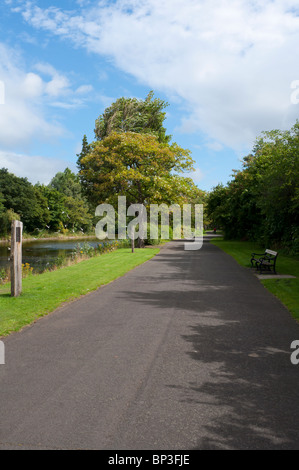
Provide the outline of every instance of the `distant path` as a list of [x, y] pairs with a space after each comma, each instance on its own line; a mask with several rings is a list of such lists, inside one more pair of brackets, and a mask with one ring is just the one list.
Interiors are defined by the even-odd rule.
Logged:
[[6, 366], [0, 366], [0, 449], [153, 449], [299, 449], [299, 402], [298, 397], [299, 367], [290, 363], [290, 343], [299, 337], [299, 326], [284, 307], [266, 290], [249, 270], [240, 266], [206, 238], [200, 251], [183, 251], [183, 242], [173, 242], [166, 245], [156, 257], [112, 283], [60, 309], [27, 328], [4, 339], [6, 350]]

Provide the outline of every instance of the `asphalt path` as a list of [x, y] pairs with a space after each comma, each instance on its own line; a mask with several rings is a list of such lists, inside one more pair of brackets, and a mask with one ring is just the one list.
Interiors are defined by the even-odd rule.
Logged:
[[250, 270], [239, 266], [232, 258], [205, 240], [203, 248], [197, 251], [184, 251], [182, 242], [169, 242], [156, 257], [131, 271], [121, 278], [76, 301], [66, 305], [19, 332], [4, 338], [6, 365], [0, 365], [0, 449], [108, 449], [112, 450], [249, 449], [299, 449], [299, 402], [298, 398], [299, 366], [291, 363], [291, 343], [299, 338], [299, 326], [278, 300], [268, 292]]

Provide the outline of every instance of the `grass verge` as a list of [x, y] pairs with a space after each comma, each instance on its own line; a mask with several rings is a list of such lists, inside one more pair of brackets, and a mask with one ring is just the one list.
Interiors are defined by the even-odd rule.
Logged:
[[[282, 302], [288, 309], [296, 320], [299, 321], [299, 260], [279, 253], [276, 264], [276, 269], [279, 274], [286, 274], [296, 276], [296, 279], [277, 279], [261, 280], [262, 284]], [[250, 261], [252, 251], [253, 252], [264, 253], [265, 247], [258, 246], [258, 245], [252, 242], [234, 241], [227, 241], [219, 238], [211, 241], [214, 244], [230, 255], [241, 265], [245, 267], [251, 267]]]
[[32, 275], [27, 278], [23, 279], [23, 290], [20, 297], [14, 299], [10, 294], [10, 283], [0, 286], [0, 336], [6, 336], [12, 332], [17, 331], [41, 317], [53, 311], [63, 303], [80, 297], [116, 279], [137, 266], [152, 258], [159, 252], [159, 248], [136, 249], [134, 255], [128, 247], [104, 255], [95, 257], [67, 267], [37, 275]]

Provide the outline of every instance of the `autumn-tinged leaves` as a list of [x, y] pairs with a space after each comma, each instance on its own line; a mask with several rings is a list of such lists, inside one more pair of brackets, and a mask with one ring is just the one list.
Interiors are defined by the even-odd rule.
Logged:
[[171, 145], [164, 143], [160, 143], [154, 135], [131, 132], [121, 133], [114, 132], [103, 140], [93, 142], [89, 153], [81, 161], [81, 178], [90, 199], [98, 203], [110, 201], [119, 195], [126, 196], [129, 203], [144, 203], [148, 204], [162, 202], [168, 203], [179, 202], [182, 196], [186, 195], [192, 185], [195, 192], [196, 186], [190, 180], [177, 175], [185, 171], [191, 171], [193, 162], [189, 151], [182, 148], [175, 144]]

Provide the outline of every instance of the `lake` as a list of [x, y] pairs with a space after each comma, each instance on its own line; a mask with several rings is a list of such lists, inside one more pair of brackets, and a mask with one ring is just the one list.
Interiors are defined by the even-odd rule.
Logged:
[[[79, 244], [87, 243], [94, 247], [98, 246], [102, 242], [96, 238], [90, 239], [82, 239], [77, 239], [58, 241], [41, 240], [26, 241], [23, 243], [22, 250], [23, 264], [28, 263], [35, 269], [33, 270], [40, 272], [54, 264], [56, 259], [60, 256], [70, 256], [75, 249], [76, 245]], [[7, 267], [10, 265], [9, 257], [11, 251], [7, 249], [10, 245], [0, 245], [0, 268]]]

